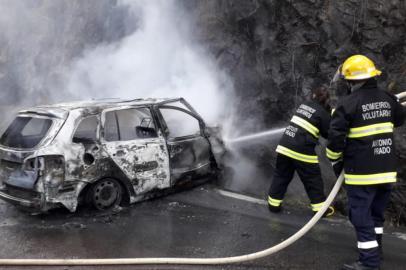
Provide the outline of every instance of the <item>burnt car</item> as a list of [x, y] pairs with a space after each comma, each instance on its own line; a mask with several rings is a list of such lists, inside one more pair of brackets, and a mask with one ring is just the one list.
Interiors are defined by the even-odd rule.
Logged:
[[[218, 166], [212, 144], [220, 141], [210, 135], [205, 123], [196, 111], [182, 98], [172, 99], [101, 100], [40, 106], [31, 109], [20, 111], [0, 138], [0, 198], [15, 205], [42, 212], [62, 205], [74, 213], [80, 202], [88, 202], [100, 210], [110, 209], [125, 202], [132, 203], [146, 199], [161, 191], [176, 187], [188, 182], [195, 182], [212, 177], [218, 172]], [[218, 154], [223, 150], [216, 150]]]

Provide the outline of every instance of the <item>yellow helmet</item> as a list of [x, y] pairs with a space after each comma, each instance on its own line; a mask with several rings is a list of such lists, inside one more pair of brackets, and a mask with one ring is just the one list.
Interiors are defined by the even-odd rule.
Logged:
[[365, 56], [361, 55], [353, 55], [346, 60], [342, 65], [341, 74], [347, 80], [361, 80], [370, 78], [381, 75], [381, 71], [377, 69], [374, 64], [370, 59]]

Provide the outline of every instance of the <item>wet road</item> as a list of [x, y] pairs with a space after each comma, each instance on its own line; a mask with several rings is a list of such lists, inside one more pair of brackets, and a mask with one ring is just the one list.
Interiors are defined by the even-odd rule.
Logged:
[[[0, 213], [2, 217], [0, 225], [0, 258], [114, 258], [139, 257], [216, 257], [240, 255], [262, 250], [278, 243], [299, 229], [311, 217], [308, 211], [293, 211], [292, 207], [287, 207], [283, 213], [278, 215], [268, 213], [266, 206], [262, 204], [229, 197], [221, 193], [212, 185], [208, 184], [190, 190], [131, 206], [113, 214], [104, 215], [95, 213], [89, 213], [81, 208], [75, 215], [59, 209], [46, 216], [29, 216], [0, 201]], [[341, 264], [356, 259], [355, 238], [351, 226], [343, 216], [321, 221], [309, 234], [282, 252], [261, 260], [237, 265], [221, 266], [128, 266], [118, 267], [114, 266], [100, 267], [49, 267], [45, 269], [317, 269], [338, 269]], [[385, 234], [385, 256], [384, 269], [405, 269], [406, 257], [406, 235], [399, 230], [392, 231]], [[43, 269], [45, 267], [0, 267], [0, 269]]]

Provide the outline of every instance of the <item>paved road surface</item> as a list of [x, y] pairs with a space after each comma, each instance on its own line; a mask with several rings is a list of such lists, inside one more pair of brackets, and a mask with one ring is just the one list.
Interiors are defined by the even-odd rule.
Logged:
[[[291, 209], [291, 206], [279, 215], [269, 214], [265, 205], [233, 198], [221, 194], [214, 186], [208, 184], [190, 190], [131, 206], [111, 215], [90, 213], [82, 209], [78, 213], [72, 214], [62, 210], [55, 211], [45, 216], [29, 216], [0, 201], [0, 213], [3, 218], [0, 223], [0, 258], [114, 258], [137, 257], [217, 257], [246, 254], [267, 248], [278, 243], [299, 229], [310, 217], [310, 212]], [[356, 259], [355, 237], [351, 226], [344, 217], [336, 217], [332, 219], [324, 220], [299, 242], [279, 253], [261, 260], [238, 265], [220, 266], [179, 266], [69, 267], [49, 267], [45, 269], [316, 269], [337, 269], [345, 262]], [[392, 229], [385, 237], [386, 258], [383, 269], [406, 269], [406, 232]], [[0, 267], [0, 269], [44, 269], [40, 267]]]

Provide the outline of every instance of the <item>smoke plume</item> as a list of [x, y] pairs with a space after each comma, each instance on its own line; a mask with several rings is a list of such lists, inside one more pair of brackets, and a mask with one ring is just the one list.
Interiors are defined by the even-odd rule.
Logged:
[[118, 97], [127, 99], [149, 97], [183, 97], [191, 103], [209, 123], [215, 123], [226, 114], [232, 90], [232, 85], [226, 74], [219, 70], [211, 57], [195, 40], [193, 34], [194, 29], [193, 21], [178, 2], [170, 0], [105, 1], [30, 1], [0, 1], [0, 45], [0, 70], [1, 104], [4, 110], [7, 103], [16, 106], [29, 106], [62, 101]]
[[[230, 117], [236, 109], [233, 94], [233, 85], [226, 73], [219, 69], [215, 60], [194, 34], [196, 30], [194, 18], [182, 7], [181, 1], [169, 0], [123, 0], [117, 1], [101, 0], [73, 1], [59, 0], [46, 0], [6, 1], [0, 0], [0, 113], [6, 116], [0, 120], [0, 128], [13, 114], [14, 110], [24, 107], [47, 103], [106, 98], [119, 98], [130, 99], [150, 97], [184, 97], [202, 116], [210, 125], [219, 124], [225, 128], [223, 134], [227, 137], [235, 137], [249, 130], [255, 130], [256, 121], [239, 121]], [[234, 183], [248, 185], [248, 174], [255, 175], [256, 167], [248, 158], [243, 158], [236, 146], [229, 150], [233, 156], [228, 160], [229, 166], [236, 169], [233, 179]]]
[[149, 1], [123, 1], [119, 4], [125, 6], [139, 19], [137, 29], [130, 35], [125, 37], [117, 42], [100, 46], [84, 53], [83, 57], [72, 65], [72, 70], [68, 82], [68, 93], [86, 93], [86, 98], [120, 97], [125, 98], [152, 97], [184, 97], [202, 114], [206, 121], [214, 124], [224, 112], [225, 97], [230, 91], [230, 84], [226, 75], [217, 68], [214, 62], [205, 50], [193, 41], [192, 33], [191, 20], [181, 7], [171, 0]]

